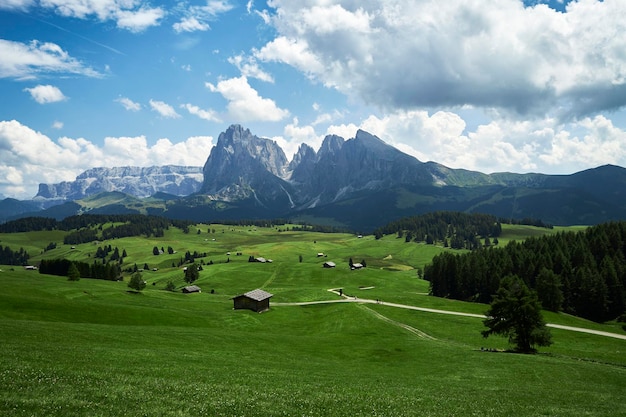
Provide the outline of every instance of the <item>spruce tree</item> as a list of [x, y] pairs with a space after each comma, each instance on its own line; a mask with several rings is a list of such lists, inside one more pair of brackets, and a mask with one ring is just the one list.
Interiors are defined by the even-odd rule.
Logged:
[[543, 320], [537, 295], [527, 287], [523, 281], [516, 275], [511, 275], [503, 279], [483, 322], [488, 329], [481, 332], [485, 338], [493, 334], [508, 336], [509, 342], [515, 345], [515, 350], [524, 353], [531, 353], [536, 351], [535, 346], [548, 346], [552, 344], [551, 335]]

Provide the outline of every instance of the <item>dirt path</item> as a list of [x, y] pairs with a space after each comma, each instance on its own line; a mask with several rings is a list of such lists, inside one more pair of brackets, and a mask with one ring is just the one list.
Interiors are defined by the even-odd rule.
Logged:
[[[289, 303], [271, 303], [275, 306], [301, 306], [322, 304], [343, 303], [376, 304], [383, 305], [391, 307], [407, 309], [432, 313], [478, 318], [485, 319], [484, 315], [443, 310], [420, 307], [402, 304], [385, 302], [380, 300], [364, 299], [345, 295], [339, 293], [338, 289], [329, 289], [329, 291], [344, 298], [343, 299], [318, 301]], [[626, 335], [596, 330], [584, 328], [547, 323], [547, 327], [590, 334], [626, 340]], [[402, 323], [390, 319], [368, 308], [372, 312], [379, 318], [404, 328], [422, 337], [433, 339], [433, 337]]]

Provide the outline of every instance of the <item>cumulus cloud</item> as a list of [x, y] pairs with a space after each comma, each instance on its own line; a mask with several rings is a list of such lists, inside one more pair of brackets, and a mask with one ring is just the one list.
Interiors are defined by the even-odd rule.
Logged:
[[60, 121], [54, 121], [52, 125], [52, 128], [59, 130], [63, 128], [64, 127], [64, 123]]
[[372, 0], [364, 2], [331, 0], [309, 0], [305, 2], [274, 0], [269, 3], [273, 10], [271, 22], [279, 36], [254, 53], [258, 59], [285, 63], [346, 94], [385, 109], [405, 109], [470, 105], [483, 108], [497, 108], [519, 116], [543, 118], [546, 114], [557, 115], [564, 120], [626, 105], [626, 55], [622, 52], [626, 39], [626, 3], [618, 1], [582, 0], [568, 3], [564, 14], [541, 3], [527, 8], [520, 0], [501, 0], [496, 8], [487, 0], [414, 1], [410, 0]]
[[242, 122], [259, 121], [280, 121], [289, 115], [289, 111], [279, 108], [273, 100], [261, 97], [255, 89], [250, 86], [245, 76], [223, 80], [216, 85], [209, 83], [205, 83], [211, 92], [220, 93], [228, 102], [227, 107], [229, 115], [233, 120], [237, 120]]
[[324, 135], [317, 135], [313, 126], [300, 126], [298, 118], [293, 118], [292, 123], [288, 124], [284, 127], [284, 136], [278, 136], [273, 138], [283, 150], [288, 159], [291, 160], [293, 156], [298, 150], [301, 144], [305, 143], [317, 151], [321, 145]]
[[201, 22], [195, 17], [191, 16], [183, 18], [180, 22], [175, 23], [173, 26], [174, 30], [179, 33], [183, 32], [206, 31], [210, 29], [210, 26], [205, 22]]
[[183, 19], [173, 25], [173, 29], [178, 33], [185, 32], [206, 31], [210, 29], [209, 21], [214, 20], [219, 15], [227, 12], [233, 9], [233, 5], [226, 1], [208, 1], [205, 6], [193, 6], [186, 8]]
[[383, 117], [371, 116], [358, 125], [346, 124], [329, 126], [326, 133], [339, 135], [347, 139], [354, 137], [357, 129], [363, 129], [375, 135], [404, 152], [424, 161], [434, 161], [449, 167], [475, 170], [487, 173], [498, 172], [546, 172], [567, 174], [609, 163], [626, 166], [626, 132], [616, 126], [604, 116], [597, 116], [563, 124], [555, 118], [548, 118], [525, 121], [498, 119], [483, 123], [468, 131], [466, 122], [456, 112], [438, 111], [431, 114], [425, 111], [400, 111]]
[[40, 74], [45, 73], [76, 74], [91, 77], [100, 77], [101, 74], [72, 57], [57, 44], [49, 42], [40, 42], [36, 40], [26, 43], [11, 41], [0, 39], [0, 73], [0, 78], [12, 78], [23, 79], [34, 78]]
[[189, 113], [198, 117], [205, 120], [210, 121], [221, 122], [221, 120], [214, 110], [210, 110], [212, 109], [206, 110], [202, 109], [197, 106], [188, 103], [181, 105], [181, 109], [182, 108], [186, 109]]
[[164, 102], [150, 99], [149, 103], [152, 109], [153, 110], [159, 113], [162, 117], [167, 118], [179, 118], [181, 117], [175, 110], [172, 106]]
[[53, 9], [58, 15], [83, 19], [94, 18], [103, 22], [111, 20], [116, 22], [118, 27], [133, 32], [141, 32], [149, 27], [159, 25], [161, 20], [166, 14], [164, 10], [160, 7], [153, 8], [144, 5], [140, 2], [133, 0], [62, 0], [40, 0], [39, 5], [44, 8]]
[[24, 199], [31, 198], [36, 194], [39, 183], [55, 183], [63, 181], [71, 181], [83, 171], [98, 166], [112, 167], [123, 166], [183, 165], [194, 166], [203, 166], [213, 145], [213, 138], [209, 136], [190, 137], [186, 141], [175, 143], [166, 138], [159, 139], [154, 145], [149, 145], [145, 136], [131, 137], [106, 137], [103, 145], [99, 146], [84, 138], [74, 139], [62, 136], [55, 142], [45, 135], [30, 128], [13, 119], [12, 121], [0, 121], [0, 193], [10, 196]]
[[165, 14], [164, 10], [160, 8], [150, 8], [142, 7], [137, 10], [120, 10], [116, 12], [115, 19], [119, 28], [128, 30], [132, 32], [141, 32], [152, 26], [157, 26]]
[[60, 89], [54, 86], [50, 85], [37, 85], [36, 87], [30, 88], [25, 88], [24, 91], [28, 92], [36, 102], [40, 104], [44, 104], [57, 102], [66, 100], [67, 98], [61, 91]]
[[133, 111], [135, 112], [140, 110], [141, 108], [141, 104], [135, 102], [128, 98], [124, 97], [121, 97], [115, 100], [115, 101], [120, 103], [126, 110]]
[[255, 59], [251, 57], [245, 57], [242, 55], [239, 55], [228, 58], [228, 62], [237, 67], [240, 71], [243, 76], [250, 78], [254, 78], [258, 79], [262, 81], [273, 83], [274, 81], [273, 77], [269, 74], [261, 69]]

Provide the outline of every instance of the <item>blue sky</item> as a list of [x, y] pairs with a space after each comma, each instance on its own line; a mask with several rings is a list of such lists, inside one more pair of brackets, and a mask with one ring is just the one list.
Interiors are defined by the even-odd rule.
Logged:
[[565, 174], [609, 163], [626, 167], [626, 3], [622, 0], [535, 1], [505, 0], [315, 0], [225, 1], [61, 0], [0, 0], [0, 196], [32, 199], [39, 184], [71, 180], [86, 169], [99, 166], [203, 165], [220, 132], [237, 122], [259, 136], [276, 139], [290, 159], [302, 142], [318, 148], [325, 135], [332, 133], [351, 139], [360, 127], [421, 160], [485, 172], [539, 172]]

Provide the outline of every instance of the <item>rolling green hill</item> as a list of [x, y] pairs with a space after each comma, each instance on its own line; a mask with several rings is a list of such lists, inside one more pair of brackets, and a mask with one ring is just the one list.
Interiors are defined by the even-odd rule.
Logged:
[[[623, 392], [626, 381], [625, 339], [552, 328], [554, 345], [533, 356], [502, 353], [508, 346], [506, 339], [481, 338], [481, 318], [402, 309], [364, 300], [377, 300], [444, 311], [483, 314], [488, 306], [428, 297], [428, 282], [418, 279], [416, 271], [445, 248], [412, 243], [388, 235], [379, 240], [366, 236], [289, 231], [289, 225], [271, 228], [198, 225], [186, 233], [172, 226], [159, 238], [124, 238], [72, 246], [62, 244], [63, 231], [0, 234], [0, 245], [26, 248], [33, 262], [56, 257], [92, 262], [98, 246], [111, 245], [127, 252], [123, 267], [148, 264], [150, 270], [142, 273], [149, 286], [140, 293], [128, 292], [128, 273], [122, 282], [82, 279], [77, 282], [5, 265], [0, 270], [0, 415], [93, 416], [145, 415], [156, 416], [295, 416], [380, 416], [479, 415], [483, 416], [592, 415], [626, 415]], [[186, 251], [206, 253], [198, 284], [204, 292], [182, 295], [183, 271], [177, 264]], [[262, 314], [233, 309], [232, 296], [260, 287], [273, 294], [270, 310]], [[616, 323], [597, 324], [560, 314], [544, 314], [547, 322], [626, 335]], [[341, 287], [346, 294], [364, 301], [291, 306], [295, 302], [340, 300], [328, 289]], [[502, 240], [551, 230], [517, 226], [504, 230]], [[352, 271], [348, 265], [349, 259], [367, 261], [366, 269]], [[175, 254], [152, 255], [153, 246], [175, 249]], [[272, 259], [272, 263], [248, 263], [249, 255]], [[336, 269], [321, 268], [323, 261], [335, 261]], [[169, 280], [176, 284], [176, 292], [163, 290]], [[59, 242], [56, 249], [42, 252], [50, 242]]]

